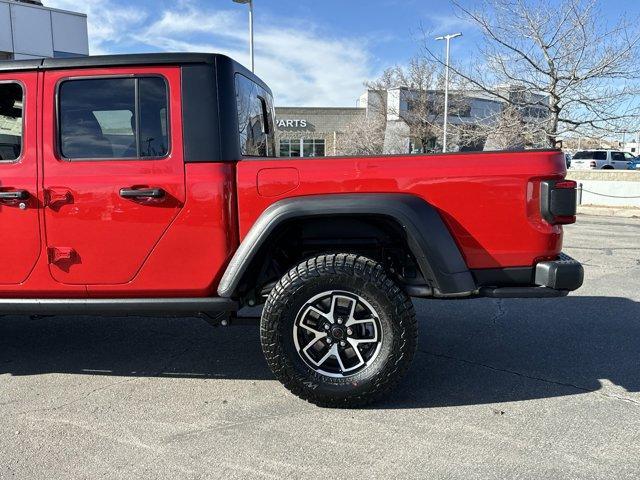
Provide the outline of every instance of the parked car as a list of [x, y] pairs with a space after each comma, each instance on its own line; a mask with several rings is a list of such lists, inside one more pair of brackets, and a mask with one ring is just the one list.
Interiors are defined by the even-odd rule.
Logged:
[[576, 152], [573, 156], [571, 165], [573, 169], [581, 170], [608, 169], [627, 169], [627, 165], [629, 161], [635, 158], [632, 154], [615, 150], [587, 150]]
[[148, 54], [0, 62], [1, 127], [9, 124], [0, 171], [0, 223], [4, 234], [0, 258], [0, 314], [201, 315], [214, 324], [233, 325], [239, 308], [264, 304], [259, 322], [262, 347], [273, 374], [296, 395], [319, 405], [342, 407], [363, 405], [387, 393], [406, 373], [416, 349], [417, 322], [410, 298], [531, 298], [564, 296], [582, 285], [583, 271], [580, 264], [562, 253], [562, 225], [576, 222], [576, 182], [565, 180], [565, 158], [558, 150], [453, 154], [455, 162], [440, 155], [377, 156], [306, 159], [277, 158], [272, 92], [257, 76], [226, 56], [198, 54]]

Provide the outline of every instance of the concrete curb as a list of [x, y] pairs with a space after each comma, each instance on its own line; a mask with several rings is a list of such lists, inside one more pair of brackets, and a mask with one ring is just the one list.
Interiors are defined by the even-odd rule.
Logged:
[[606, 206], [584, 205], [577, 206], [578, 215], [608, 216], [630, 218], [640, 218], [640, 208], [630, 207], [616, 207]]

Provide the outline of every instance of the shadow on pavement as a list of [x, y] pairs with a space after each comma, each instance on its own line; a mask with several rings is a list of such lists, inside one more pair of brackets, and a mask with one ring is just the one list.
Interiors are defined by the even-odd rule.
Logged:
[[416, 360], [406, 380], [395, 395], [379, 407], [390, 408], [435, 407], [504, 402], [580, 394], [601, 389], [603, 379], [619, 386], [630, 392], [640, 392], [640, 303], [624, 298], [571, 296], [562, 299], [542, 300], [493, 300], [485, 299], [463, 302], [422, 301], [416, 305], [421, 312], [421, 334]]
[[[600, 297], [569, 297], [552, 300], [496, 300], [448, 301], [426, 300], [415, 302], [421, 327], [418, 352], [407, 378], [388, 399], [373, 408], [419, 408], [503, 402], [579, 394], [600, 389], [603, 378], [631, 392], [640, 391], [640, 304], [624, 298]], [[32, 319], [25, 317], [0, 318], [0, 374], [29, 375], [56, 373], [131, 376], [273, 380], [262, 355], [257, 327], [213, 328], [198, 318], [162, 319], [145, 318], [55, 317]]]

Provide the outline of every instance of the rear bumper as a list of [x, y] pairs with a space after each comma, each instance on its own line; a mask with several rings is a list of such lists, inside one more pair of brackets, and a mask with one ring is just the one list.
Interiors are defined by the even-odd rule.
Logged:
[[518, 286], [484, 287], [480, 288], [480, 296], [496, 298], [545, 298], [566, 296], [571, 291], [578, 289], [583, 284], [584, 271], [581, 264], [566, 254], [561, 253], [557, 259], [538, 263], [534, 270], [534, 285], [528, 286]]
[[541, 286], [558, 290], [563, 290], [572, 291], [578, 289], [583, 283], [584, 270], [580, 263], [566, 254], [561, 253], [558, 259], [551, 261], [545, 261], [537, 264], [535, 270], [535, 284]]

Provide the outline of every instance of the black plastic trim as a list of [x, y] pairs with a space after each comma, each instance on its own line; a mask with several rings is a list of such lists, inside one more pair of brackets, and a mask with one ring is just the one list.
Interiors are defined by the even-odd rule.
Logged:
[[471, 271], [479, 287], [523, 286], [528, 286], [532, 284], [534, 279], [534, 269], [531, 267], [511, 267], [507, 268], [483, 269], [475, 269]]
[[424, 277], [442, 294], [466, 293], [476, 290], [476, 284], [461, 254], [450, 233], [436, 209], [417, 196], [405, 194], [335, 194], [290, 198], [277, 202], [264, 211], [255, 223], [239, 247], [226, 270], [218, 288], [219, 297], [233, 297], [246, 271], [260, 248], [279, 225], [294, 219], [323, 216], [348, 215], [369, 215], [389, 217], [397, 222], [405, 230], [409, 246]]
[[481, 297], [498, 298], [554, 298], [567, 296], [569, 292], [568, 290], [557, 290], [550, 288], [540, 286], [536, 287], [501, 287], [495, 288], [487, 287], [481, 288], [479, 293]]
[[216, 62], [216, 73], [218, 89], [218, 107], [220, 138], [220, 161], [234, 162], [240, 160], [242, 156], [239, 137], [239, 123], [237, 102], [235, 86], [235, 73], [241, 73], [253, 80], [253, 76], [247, 76], [244, 71], [239, 71], [236, 67], [235, 62], [226, 57], [220, 57]]
[[182, 115], [184, 158], [185, 163], [218, 161], [221, 156], [221, 141], [218, 108], [218, 88], [215, 69], [210, 65], [184, 65], [182, 69]]
[[0, 62], [0, 72], [11, 71], [69, 69], [93, 68], [102, 67], [119, 67], [152, 65], [178, 65], [205, 64], [214, 66], [218, 60], [228, 61], [234, 64], [234, 68], [270, 92], [268, 87], [262, 80], [249, 70], [226, 55], [215, 53], [146, 53], [144, 54], [130, 54], [77, 57], [73, 58], [50, 58], [34, 60], [24, 60], [4, 61]]
[[0, 72], [25, 71], [33, 70], [37, 70], [41, 68], [43, 61], [42, 59], [38, 59], [34, 60], [13, 60], [5, 61], [7, 60], [0, 61]]
[[542, 217], [551, 224], [558, 224], [557, 217], [575, 217], [577, 210], [577, 192], [575, 188], [563, 189], [556, 189], [555, 186], [558, 180], [546, 180], [541, 182], [540, 189], [540, 208]]
[[566, 254], [561, 254], [557, 260], [545, 261], [538, 263], [535, 270], [535, 284], [544, 286], [555, 289], [574, 291], [582, 286], [584, 277], [584, 270], [581, 264]]
[[[56, 83], [55, 90], [55, 126], [56, 138], [55, 151], [59, 158], [68, 162], [78, 162], [127, 161], [146, 161], [163, 160], [169, 158], [173, 152], [173, 140], [171, 128], [171, 120], [174, 113], [171, 108], [171, 87], [168, 80], [164, 75], [158, 74], [133, 74], [129, 75], [98, 75], [76, 76], [62, 78]], [[159, 78], [162, 79], [165, 85], [165, 96], [167, 108], [167, 130], [168, 146], [167, 153], [162, 156], [148, 156], [142, 157], [140, 154], [139, 134], [135, 134], [136, 146], [136, 157], [101, 157], [97, 158], [87, 157], [67, 157], [62, 153], [61, 104], [61, 89], [65, 83], [80, 81], [130, 79], [134, 79], [135, 97], [135, 131], [139, 133], [140, 113], [139, 79]]]
[[28, 315], [32, 314], [49, 315], [117, 315], [129, 316], [138, 315], [152, 315], [163, 316], [168, 315], [231, 312], [238, 310], [238, 303], [227, 298], [154, 298], [148, 299], [130, 298], [122, 299], [0, 299], [0, 315]]
[[0, 201], [9, 200], [25, 200], [30, 197], [30, 193], [26, 190], [22, 190], [0, 191]]
[[142, 198], [148, 198], [159, 199], [164, 197], [167, 193], [161, 188], [123, 188], [119, 190], [119, 195], [123, 198], [131, 198], [135, 199]]
[[[545, 298], [566, 296], [569, 292], [577, 289], [583, 284], [584, 272], [582, 264], [562, 252], [556, 260], [539, 262], [533, 269], [528, 267], [517, 268], [482, 270], [474, 270], [473, 273], [481, 287], [479, 291], [479, 296], [498, 298]], [[528, 273], [529, 280], [525, 281]]]

